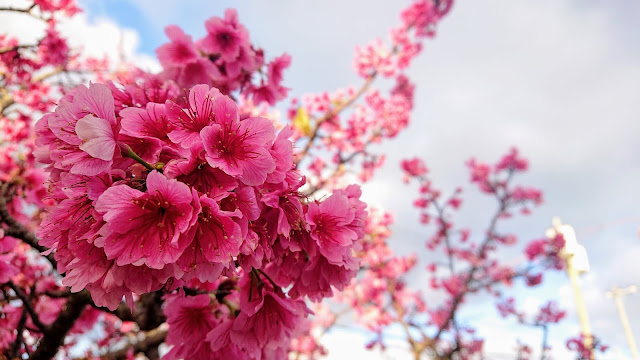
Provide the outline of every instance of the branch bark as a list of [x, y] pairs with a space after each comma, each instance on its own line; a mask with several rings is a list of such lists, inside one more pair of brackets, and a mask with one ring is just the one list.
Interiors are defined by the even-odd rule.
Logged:
[[50, 325], [46, 334], [40, 341], [36, 350], [29, 359], [34, 360], [41, 360], [52, 359], [57, 353], [59, 348], [64, 342], [66, 336], [73, 326], [75, 322], [81, 315], [86, 305], [91, 304], [91, 296], [87, 290], [72, 294], [54, 322]]
[[117, 359], [124, 359], [131, 348], [134, 353], [145, 352], [160, 345], [165, 340], [168, 330], [165, 325], [159, 327], [145, 333], [143, 338], [135, 342], [129, 343], [123, 347], [106, 353], [101, 356], [102, 359], [116, 360]]
[[35, 294], [33, 288], [29, 297], [17, 286], [12, 282], [8, 282], [7, 285], [13, 290], [23, 303], [23, 306], [26, 310], [31, 318], [33, 323], [43, 334], [47, 333], [48, 329], [46, 325], [42, 323], [31, 302]]

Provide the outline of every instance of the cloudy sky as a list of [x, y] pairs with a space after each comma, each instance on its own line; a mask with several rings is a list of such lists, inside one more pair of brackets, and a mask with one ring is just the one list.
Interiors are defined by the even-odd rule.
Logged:
[[[380, 149], [388, 154], [387, 164], [365, 189], [366, 199], [394, 211], [397, 219], [391, 243], [399, 253], [417, 252], [428, 259], [423, 244], [428, 232], [416, 225], [417, 214], [411, 209], [413, 190], [402, 184], [397, 165], [401, 157], [419, 155], [428, 163], [433, 180], [446, 190], [468, 183], [464, 162], [471, 157], [492, 162], [515, 144], [530, 161], [531, 171], [519, 181], [543, 189], [546, 201], [532, 216], [505, 224], [525, 241], [542, 236], [554, 215], [575, 226], [579, 240], [587, 249], [592, 270], [581, 281], [594, 332], [613, 348], [602, 359], [631, 358], [613, 302], [603, 294], [614, 285], [640, 284], [640, 242], [638, 238], [640, 186], [640, 27], [640, 2], [617, 0], [603, 2], [592, 0], [477, 0], [458, 2], [408, 73], [417, 84], [416, 107], [409, 129]], [[196, 38], [204, 34], [203, 22], [210, 16], [221, 15], [226, 7], [236, 7], [254, 42], [266, 49], [268, 57], [287, 51], [294, 60], [284, 79], [295, 95], [344, 87], [358, 82], [350, 67], [354, 46], [385, 35], [389, 27], [396, 24], [398, 11], [409, 1], [367, 0], [282, 0], [266, 2], [250, 1], [80, 0], [87, 12], [68, 28], [71, 37], [97, 54], [107, 47], [112, 57], [122, 37], [128, 57], [153, 70], [153, 49], [165, 41], [163, 26], [177, 23]], [[463, 314], [465, 321], [478, 327], [487, 340], [486, 349], [490, 359], [506, 359], [518, 338], [537, 346], [541, 335], [498, 319], [490, 298], [477, 297]], [[512, 290], [528, 309], [554, 298], [570, 312], [568, 318], [550, 331], [556, 359], [568, 358], [563, 349], [566, 338], [579, 332], [571, 289], [565, 274], [552, 274], [542, 288], [530, 291], [517, 287]], [[481, 232], [496, 206], [466, 186], [468, 198], [456, 222]], [[364, 343], [370, 335], [347, 327], [338, 329], [326, 337], [333, 359], [347, 358], [364, 353], [355, 343]], [[638, 340], [640, 335], [640, 293], [625, 298], [629, 318]], [[412, 283], [425, 289], [426, 281], [419, 271], [412, 275]], [[407, 358], [398, 349], [389, 358]], [[75, 31], [90, 23], [92, 30]], [[12, 24], [0, 21], [0, 30]]]

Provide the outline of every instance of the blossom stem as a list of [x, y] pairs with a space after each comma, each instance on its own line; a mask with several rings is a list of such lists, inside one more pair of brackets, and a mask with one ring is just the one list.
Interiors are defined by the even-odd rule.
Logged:
[[258, 273], [263, 275], [271, 284], [273, 287], [275, 291], [276, 288], [280, 288], [264, 271], [260, 269], [256, 269]]
[[144, 160], [131, 149], [129, 145], [125, 145], [125, 150], [127, 151], [123, 153], [123, 156], [130, 158], [136, 161], [141, 164], [146, 168], [151, 171], [156, 170], [156, 167], [155, 167]]

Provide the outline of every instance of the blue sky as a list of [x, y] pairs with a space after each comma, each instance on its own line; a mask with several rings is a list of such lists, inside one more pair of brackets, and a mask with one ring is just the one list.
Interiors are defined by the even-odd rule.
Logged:
[[[638, 238], [640, 186], [640, 25], [640, 3], [618, 0], [605, 3], [593, 0], [523, 0], [458, 1], [449, 16], [442, 22], [436, 39], [426, 43], [424, 51], [408, 73], [417, 84], [415, 112], [409, 129], [378, 149], [389, 154], [386, 165], [365, 189], [367, 199], [396, 213], [392, 246], [400, 253], [418, 252], [423, 260], [430, 258], [424, 249], [425, 229], [416, 225], [417, 213], [410, 207], [414, 192], [402, 184], [397, 165], [401, 157], [419, 155], [425, 159], [435, 182], [446, 190], [468, 183], [464, 162], [472, 156], [493, 162], [515, 144], [531, 162], [531, 170], [521, 181], [544, 190], [546, 203], [529, 217], [506, 224], [525, 241], [542, 235], [554, 215], [575, 226], [579, 240], [589, 252], [592, 271], [581, 279], [593, 330], [614, 348], [603, 359], [626, 359], [629, 355], [613, 302], [603, 295], [612, 285], [640, 284], [640, 242]], [[126, 36], [132, 58], [153, 54], [153, 50], [166, 40], [162, 30], [165, 24], [178, 24], [196, 38], [204, 34], [203, 20], [222, 13], [226, 7], [235, 6], [253, 41], [266, 50], [268, 59], [285, 51], [291, 54], [294, 62], [285, 75], [285, 84], [293, 89], [293, 96], [359, 84], [350, 67], [354, 46], [385, 35], [388, 28], [396, 24], [398, 11], [409, 1], [367, 0], [303, 0], [253, 1], [81, 0], [90, 24], [111, 24], [95, 41], [99, 42], [118, 37], [121, 30]], [[513, 348], [516, 336], [537, 345], [540, 334], [498, 320], [490, 298], [477, 297], [468, 306], [464, 317], [485, 335], [491, 358], [499, 359]], [[519, 299], [532, 306], [550, 297], [569, 309], [569, 317], [551, 332], [557, 359], [565, 359], [563, 340], [579, 331], [571, 291], [565, 274], [551, 274], [542, 288], [531, 291], [516, 287]], [[494, 206], [466, 185], [467, 200], [457, 221], [480, 234]], [[326, 339], [333, 346], [331, 359], [361, 356], [361, 349], [344, 345], [366, 341], [368, 334], [340, 328]], [[636, 338], [640, 340], [640, 293], [625, 299], [628, 313]], [[417, 270], [411, 278], [414, 285], [426, 288], [426, 281]]]

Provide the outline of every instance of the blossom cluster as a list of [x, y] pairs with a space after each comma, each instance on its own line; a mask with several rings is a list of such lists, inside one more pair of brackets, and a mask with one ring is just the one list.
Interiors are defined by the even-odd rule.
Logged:
[[[205, 22], [206, 36], [195, 41], [180, 28], [174, 25], [167, 26], [165, 32], [171, 41], [159, 47], [156, 51], [159, 60], [164, 69], [160, 76], [173, 80], [181, 87], [188, 88], [198, 84], [205, 84], [216, 87], [223, 93], [228, 95], [233, 91], [239, 90], [246, 96], [250, 96], [256, 104], [266, 102], [271, 105], [286, 97], [288, 89], [282, 85], [283, 71], [290, 65], [291, 57], [285, 53], [265, 65], [264, 51], [251, 45], [248, 30], [240, 23], [235, 9], [226, 9], [224, 18], [213, 17]], [[260, 76], [259, 81], [252, 78], [256, 76]]]
[[[294, 166], [289, 127], [277, 132], [271, 120], [259, 117], [242, 118], [234, 101], [216, 89], [203, 84], [191, 87], [187, 98], [179, 99], [175, 87], [152, 76], [141, 79], [147, 87], [92, 84], [88, 87], [78, 86], [64, 96], [55, 112], [47, 114], [36, 124], [38, 150], [36, 156], [50, 174], [48, 195], [56, 202], [39, 228], [40, 244], [55, 250], [58, 271], [66, 274], [62, 282], [74, 291], [89, 289], [96, 305], [115, 309], [124, 297], [130, 304], [138, 294], [184, 287], [199, 289], [206, 284], [218, 284], [222, 278], [239, 279], [236, 310], [226, 314], [230, 319], [220, 322], [212, 336], [210, 351], [232, 351], [227, 344], [229, 337], [244, 336], [246, 341], [237, 343], [237, 350], [250, 358], [261, 358], [261, 351], [285, 351], [299, 318], [308, 313], [303, 297], [319, 300], [332, 294], [332, 287], [341, 288], [350, 281], [359, 265], [352, 253], [364, 235], [365, 204], [359, 200], [361, 190], [355, 185], [336, 191], [323, 201], [307, 201], [298, 190], [306, 182]], [[208, 303], [198, 297], [168, 302], [167, 311], [170, 325], [176, 307]], [[254, 328], [256, 322], [279, 329], [280, 333], [260, 332], [257, 338], [246, 339], [247, 331], [240, 327]], [[175, 342], [176, 359], [201, 350], [186, 341]], [[263, 317], [282, 311], [282, 321], [272, 324]], [[173, 326], [169, 338], [179, 337], [180, 326]], [[189, 327], [183, 335], [195, 340]], [[155, 85], [155, 91], [139, 92]], [[290, 288], [286, 295], [281, 288]]]
[[[420, 53], [424, 42], [435, 34], [435, 28], [451, 7], [452, 1], [417, 0], [401, 11], [400, 23], [390, 30], [389, 41], [377, 39], [363, 47], [357, 47], [353, 62], [354, 71], [364, 80], [361, 86], [316, 94], [309, 94], [293, 99], [287, 115], [294, 125], [302, 150], [301, 168], [307, 168], [315, 174], [318, 179], [312, 186], [312, 192], [319, 188], [334, 187], [339, 185], [336, 180], [347, 168], [357, 174], [360, 181], [366, 182], [372, 178], [375, 171], [384, 165], [386, 159], [384, 154], [376, 154], [370, 150], [370, 146], [395, 137], [408, 126], [413, 105], [414, 85], [405, 73], [412, 62]], [[390, 78], [393, 85], [386, 93], [376, 88], [371, 88], [371, 84], [378, 77]], [[321, 148], [323, 152], [309, 153]], [[361, 97], [363, 102], [355, 103]], [[343, 111], [352, 106], [349, 112]], [[329, 150], [329, 156], [324, 155]], [[330, 163], [324, 160], [330, 158]]]
[[569, 339], [566, 343], [566, 348], [571, 351], [576, 353], [577, 357], [575, 358], [578, 360], [585, 360], [594, 358], [597, 351], [603, 353], [610, 349], [608, 345], [602, 343], [600, 339], [592, 335], [586, 335], [582, 333], [580, 335]]

